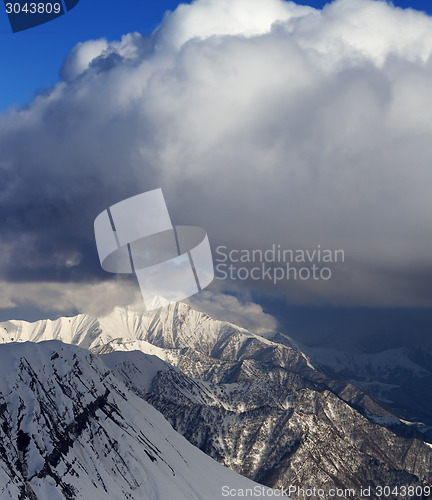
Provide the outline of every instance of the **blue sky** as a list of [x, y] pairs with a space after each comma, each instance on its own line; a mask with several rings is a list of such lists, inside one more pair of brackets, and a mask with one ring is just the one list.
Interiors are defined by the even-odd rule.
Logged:
[[[58, 72], [65, 57], [78, 42], [104, 37], [110, 40], [117, 40], [124, 34], [135, 31], [145, 35], [151, 32], [159, 25], [165, 10], [174, 10], [179, 3], [175, 0], [167, 0], [150, 2], [146, 0], [80, 0], [79, 4], [67, 14], [47, 24], [26, 31], [12, 34], [6, 14], [2, 9], [0, 16], [0, 35], [1, 39], [0, 64], [2, 76], [0, 90], [0, 111], [4, 111], [13, 105], [22, 105], [31, 100], [35, 92], [52, 86], [58, 79]], [[394, 0], [393, 5], [425, 11], [432, 15], [432, 2], [425, 0]], [[327, 2], [320, 0], [305, 0], [296, 2], [320, 8]]]
[[2, 40], [2, 49], [0, 53], [0, 64], [3, 76], [1, 85], [0, 110], [4, 110], [12, 104], [22, 104], [31, 99], [35, 91], [49, 87], [58, 80], [58, 72], [63, 60], [74, 46], [79, 42], [105, 37], [109, 40], [119, 39], [124, 34], [135, 31], [146, 34], [154, 30], [160, 22], [165, 11], [175, 9], [179, 2], [175, 0], [166, 0], [162, 2], [151, 2], [140, 0], [81, 0], [77, 6], [65, 15], [51, 22], [29, 30], [12, 34], [6, 13], [2, 10], [0, 17], [0, 36]]

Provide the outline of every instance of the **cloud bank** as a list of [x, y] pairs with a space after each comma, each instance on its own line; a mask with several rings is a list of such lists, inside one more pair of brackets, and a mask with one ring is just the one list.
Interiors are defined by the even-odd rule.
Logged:
[[277, 329], [278, 324], [276, 320], [272, 315], [265, 313], [260, 305], [248, 300], [240, 300], [235, 296], [213, 291], [205, 290], [187, 301], [194, 309], [204, 312], [217, 319], [222, 318], [227, 321], [260, 335], [268, 334], [273, 335]]
[[[157, 30], [149, 36], [131, 33], [118, 41], [92, 40], [78, 45], [68, 56], [60, 73], [62, 79], [54, 88], [37, 96], [25, 109], [0, 115], [0, 203], [1, 209], [0, 276], [4, 289], [13, 285], [14, 294], [37, 305], [40, 299], [33, 291], [39, 282], [81, 291], [80, 301], [70, 294], [64, 304], [101, 302], [102, 286], [95, 297], [95, 283], [125, 286], [99, 268], [93, 233], [93, 219], [109, 205], [146, 190], [162, 187], [174, 223], [204, 226], [214, 249], [220, 244], [235, 249], [265, 249], [276, 243], [286, 248], [314, 248], [318, 246], [345, 250], [345, 264], [335, 267], [331, 281], [284, 281], [275, 285], [265, 281], [223, 282], [223, 289], [234, 291], [257, 291], [302, 304], [402, 306], [432, 306], [432, 204], [430, 195], [432, 154], [430, 139], [432, 132], [432, 19], [424, 14], [372, 0], [336, 0], [321, 11], [279, 0], [198, 0], [166, 14]], [[122, 291], [106, 296], [106, 305], [114, 306]], [[4, 293], [1, 308], [11, 303]]]

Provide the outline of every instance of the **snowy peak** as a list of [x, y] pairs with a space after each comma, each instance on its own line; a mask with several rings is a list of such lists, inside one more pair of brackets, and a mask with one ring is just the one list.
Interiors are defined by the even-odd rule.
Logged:
[[0, 323], [0, 343], [50, 340], [55, 339], [98, 352], [109, 343], [139, 341], [144, 341], [161, 348], [172, 349], [192, 348], [210, 356], [213, 350], [220, 352], [229, 345], [233, 357], [244, 342], [251, 343], [274, 344], [267, 340], [230, 323], [216, 320], [204, 313], [198, 312], [182, 302], [147, 313], [137, 312], [129, 308], [115, 308], [110, 314], [98, 318], [90, 315], [80, 314], [74, 317], [63, 317], [56, 320], [43, 320], [32, 323], [16, 320]]
[[108, 315], [98, 318], [90, 315], [82, 314], [72, 317], [64, 317], [54, 320], [42, 320], [32, 323], [19, 320], [14, 320], [0, 323], [0, 343], [31, 341], [35, 342], [54, 339], [86, 348], [94, 349], [115, 339], [130, 340], [146, 340], [161, 347], [178, 348], [214, 343], [221, 329], [234, 329], [229, 324], [213, 320], [205, 314], [195, 311], [185, 304], [180, 303], [148, 313], [142, 313], [134, 311], [130, 308], [116, 308]]

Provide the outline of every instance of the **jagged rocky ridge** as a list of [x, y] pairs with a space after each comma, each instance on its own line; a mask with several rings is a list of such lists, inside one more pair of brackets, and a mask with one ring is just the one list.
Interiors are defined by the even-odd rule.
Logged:
[[[83, 315], [36, 323], [10, 322], [3, 325], [5, 342], [10, 338], [36, 341], [54, 337], [89, 348], [96, 353], [139, 350], [159, 357], [159, 359], [132, 352], [114, 353], [104, 359], [132, 390], [160, 410], [176, 429], [208, 454], [237, 471], [262, 483], [276, 487], [292, 485], [324, 487], [339, 486], [355, 488], [376, 484], [409, 485], [426, 484], [431, 481], [432, 449], [422, 441], [424, 436], [415, 426], [408, 425], [361, 389], [342, 378], [336, 379], [317, 369], [313, 359], [288, 342], [269, 341], [228, 323], [219, 322], [182, 304], [147, 315], [119, 309], [109, 316], [98, 319]], [[171, 366], [162, 363], [160, 359], [168, 361]]]

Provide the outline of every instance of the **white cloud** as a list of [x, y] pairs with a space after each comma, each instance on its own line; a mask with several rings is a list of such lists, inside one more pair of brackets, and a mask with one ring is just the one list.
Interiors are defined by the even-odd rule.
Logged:
[[67, 81], [72, 80], [87, 69], [92, 61], [103, 53], [108, 48], [108, 43], [106, 39], [101, 39], [97, 40], [92, 40], [77, 44], [65, 60], [63, 66], [60, 71], [60, 74], [63, 79]]
[[272, 25], [311, 13], [314, 9], [304, 6], [299, 6], [277, 0], [202, 0], [187, 4], [180, 4], [176, 10], [165, 18], [160, 29], [156, 34], [158, 43], [166, 50], [170, 47], [177, 49], [191, 40], [227, 35], [246, 37], [250, 38], [270, 32]]
[[327, 283], [301, 282], [280, 283], [277, 287], [264, 282], [233, 284], [238, 288], [252, 287], [302, 303], [390, 305], [432, 305], [431, 289], [426, 284], [432, 273], [431, 243], [432, 123], [432, 19], [423, 14], [370, 0], [336, 0], [321, 11], [277, 0], [199, 0], [166, 16], [157, 31], [147, 39], [133, 33], [105, 46], [103, 41], [87, 42], [74, 49], [64, 65], [65, 79], [48, 94], [39, 96], [27, 109], [0, 117], [0, 168], [4, 182], [0, 196], [6, 214], [2, 243], [10, 253], [2, 255], [1, 270], [5, 280], [14, 281], [16, 273], [39, 273], [42, 280], [67, 280], [67, 265], [75, 273], [99, 273], [91, 223], [99, 212], [121, 199], [157, 187], [162, 187], [175, 224], [195, 224], [206, 229], [213, 247], [224, 244], [231, 248], [267, 248], [277, 242], [287, 248], [331, 247], [345, 249], [345, 265], [335, 270], [335, 279]]
[[229, 322], [244, 328], [260, 335], [264, 335], [267, 333], [274, 333], [277, 328], [277, 321], [272, 315], [265, 313], [260, 305], [248, 300], [240, 300], [236, 297], [231, 295], [206, 290], [188, 300], [193, 308], [206, 313], [216, 319]]

